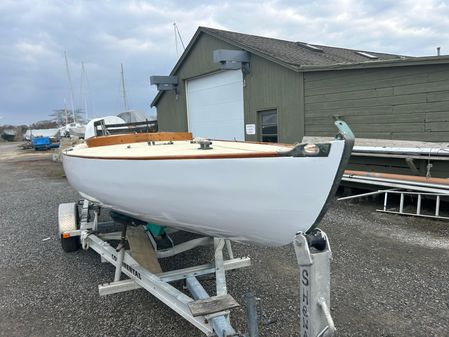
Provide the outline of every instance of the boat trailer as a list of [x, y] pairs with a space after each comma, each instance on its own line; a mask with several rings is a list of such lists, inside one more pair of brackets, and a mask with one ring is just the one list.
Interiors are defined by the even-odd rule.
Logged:
[[[235, 258], [233, 253], [230, 241], [220, 238], [200, 237], [166, 248], [159, 248], [152, 235], [144, 232], [142, 223], [131, 218], [124, 217], [125, 221], [119, 221], [124, 226], [121, 232], [107, 232], [103, 230], [111, 221], [99, 222], [100, 207], [87, 200], [82, 200], [77, 203], [65, 203], [59, 205], [58, 214], [59, 233], [63, 250], [69, 252], [81, 248], [85, 250], [92, 249], [100, 255], [101, 261], [111, 263], [115, 268], [114, 281], [98, 286], [100, 296], [108, 295], [143, 288], [168, 306], [207, 336], [225, 337], [230, 336], [259, 337], [257, 298], [251, 294], [245, 296], [248, 332], [243, 334], [233, 328], [230, 323], [230, 310], [240, 305], [227, 292], [225, 271], [251, 266], [250, 257]], [[330, 268], [331, 252], [326, 234], [317, 228], [313, 233], [298, 233], [293, 242], [299, 267], [300, 285], [300, 337], [330, 337], [334, 335], [335, 328], [330, 312]], [[158, 259], [170, 257], [199, 246], [214, 246], [214, 262], [165, 272], [160, 269]], [[216, 295], [210, 297], [201, 284], [198, 278], [207, 275], [215, 275], [216, 283]], [[169, 283], [184, 280], [191, 297], [174, 287]], [[132, 252], [134, 244], [141, 247], [146, 246], [146, 254]], [[114, 249], [108, 241], [120, 241]], [[228, 258], [224, 258], [223, 249], [226, 249]], [[140, 238], [145, 238], [146, 244], [142, 242]], [[127, 250], [127, 241], [131, 249]], [[122, 280], [122, 274], [128, 277]]]

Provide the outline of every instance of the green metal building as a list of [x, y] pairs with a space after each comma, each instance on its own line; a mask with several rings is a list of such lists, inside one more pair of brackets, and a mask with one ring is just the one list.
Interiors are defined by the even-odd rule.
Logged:
[[[195, 136], [256, 141], [274, 141], [289, 143], [300, 142], [303, 136], [330, 136], [334, 134], [333, 120], [340, 117], [348, 122], [358, 138], [371, 138], [444, 142], [449, 140], [449, 56], [419, 57], [410, 57], [286, 41], [208, 28], [200, 26], [170, 75], [176, 76], [177, 90], [160, 91], [151, 104], [157, 107], [159, 127], [161, 131], [191, 131]], [[232, 50], [245, 53], [246, 60], [241, 62], [231, 59], [216, 63], [213, 58], [214, 52], [228, 52]]]

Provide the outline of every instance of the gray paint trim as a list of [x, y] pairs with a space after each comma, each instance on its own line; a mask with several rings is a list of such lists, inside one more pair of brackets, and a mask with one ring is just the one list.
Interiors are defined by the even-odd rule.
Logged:
[[449, 55], [447, 56], [441, 56], [419, 57], [405, 59], [391, 60], [370, 61], [358, 63], [350, 63], [330, 65], [322, 66], [306, 65], [299, 67], [298, 71], [302, 72], [325, 71], [353, 69], [381, 68], [388, 67], [415, 66], [424, 65], [428, 65], [449, 64]]

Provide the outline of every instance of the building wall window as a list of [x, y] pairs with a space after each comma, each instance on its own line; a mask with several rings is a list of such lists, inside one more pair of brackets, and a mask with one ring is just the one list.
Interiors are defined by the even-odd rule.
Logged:
[[275, 143], [278, 142], [278, 136], [277, 113], [277, 109], [271, 110], [259, 111], [259, 141], [266, 142], [271, 142]]

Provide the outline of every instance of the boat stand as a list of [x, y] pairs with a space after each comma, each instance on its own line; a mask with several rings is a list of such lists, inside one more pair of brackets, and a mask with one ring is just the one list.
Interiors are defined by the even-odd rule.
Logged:
[[[121, 232], [101, 233], [102, 227], [112, 222], [98, 223], [98, 207], [84, 199], [78, 203], [59, 204], [59, 231], [63, 248], [66, 252], [77, 250], [80, 246], [85, 250], [92, 249], [100, 255], [101, 261], [111, 263], [115, 268], [113, 281], [98, 286], [99, 294], [103, 296], [143, 288], [160, 300], [208, 336], [226, 337], [231, 336], [258, 337], [258, 319], [257, 298], [253, 296], [245, 296], [247, 310], [248, 334], [242, 335], [234, 330], [230, 323], [230, 309], [240, 306], [227, 292], [225, 271], [250, 266], [251, 262], [249, 257], [235, 258], [229, 241], [224, 239], [204, 237], [191, 240], [163, 250], [158, 250], [153, 240], [149, 240], [149, 252], [145, 257], [145, 261], [151, 260], [145, 266], [126, 247], [126, 241], [130, 242], [133, 226], [124, 224]], [[317, 228], [312, 234], [298, 233], [293, 242], [299, 267], [300, 277], [300, 337], [332, 337], [336, 330], [330, 313], [330, 268], [331, 252], [326, 234]], [[199, 246], [214, 245], [214, 262], [176, 270], [162, 272], [156, 259], [169, 257]], [[216, 296], [210, 297], [197, 278], [206, 275], [216, 275]], [[172, 286], [170, 282], [184, 280], [191, 297]], [[120, 240], [119, 244], [115, 249], [106, 240]], [[228, 259], [224, 258], [223, 251], [226, 247]], [[128, 278], [120, 280], [123, 274]], [[77, 211], [80, 204], [81, 212]]]

